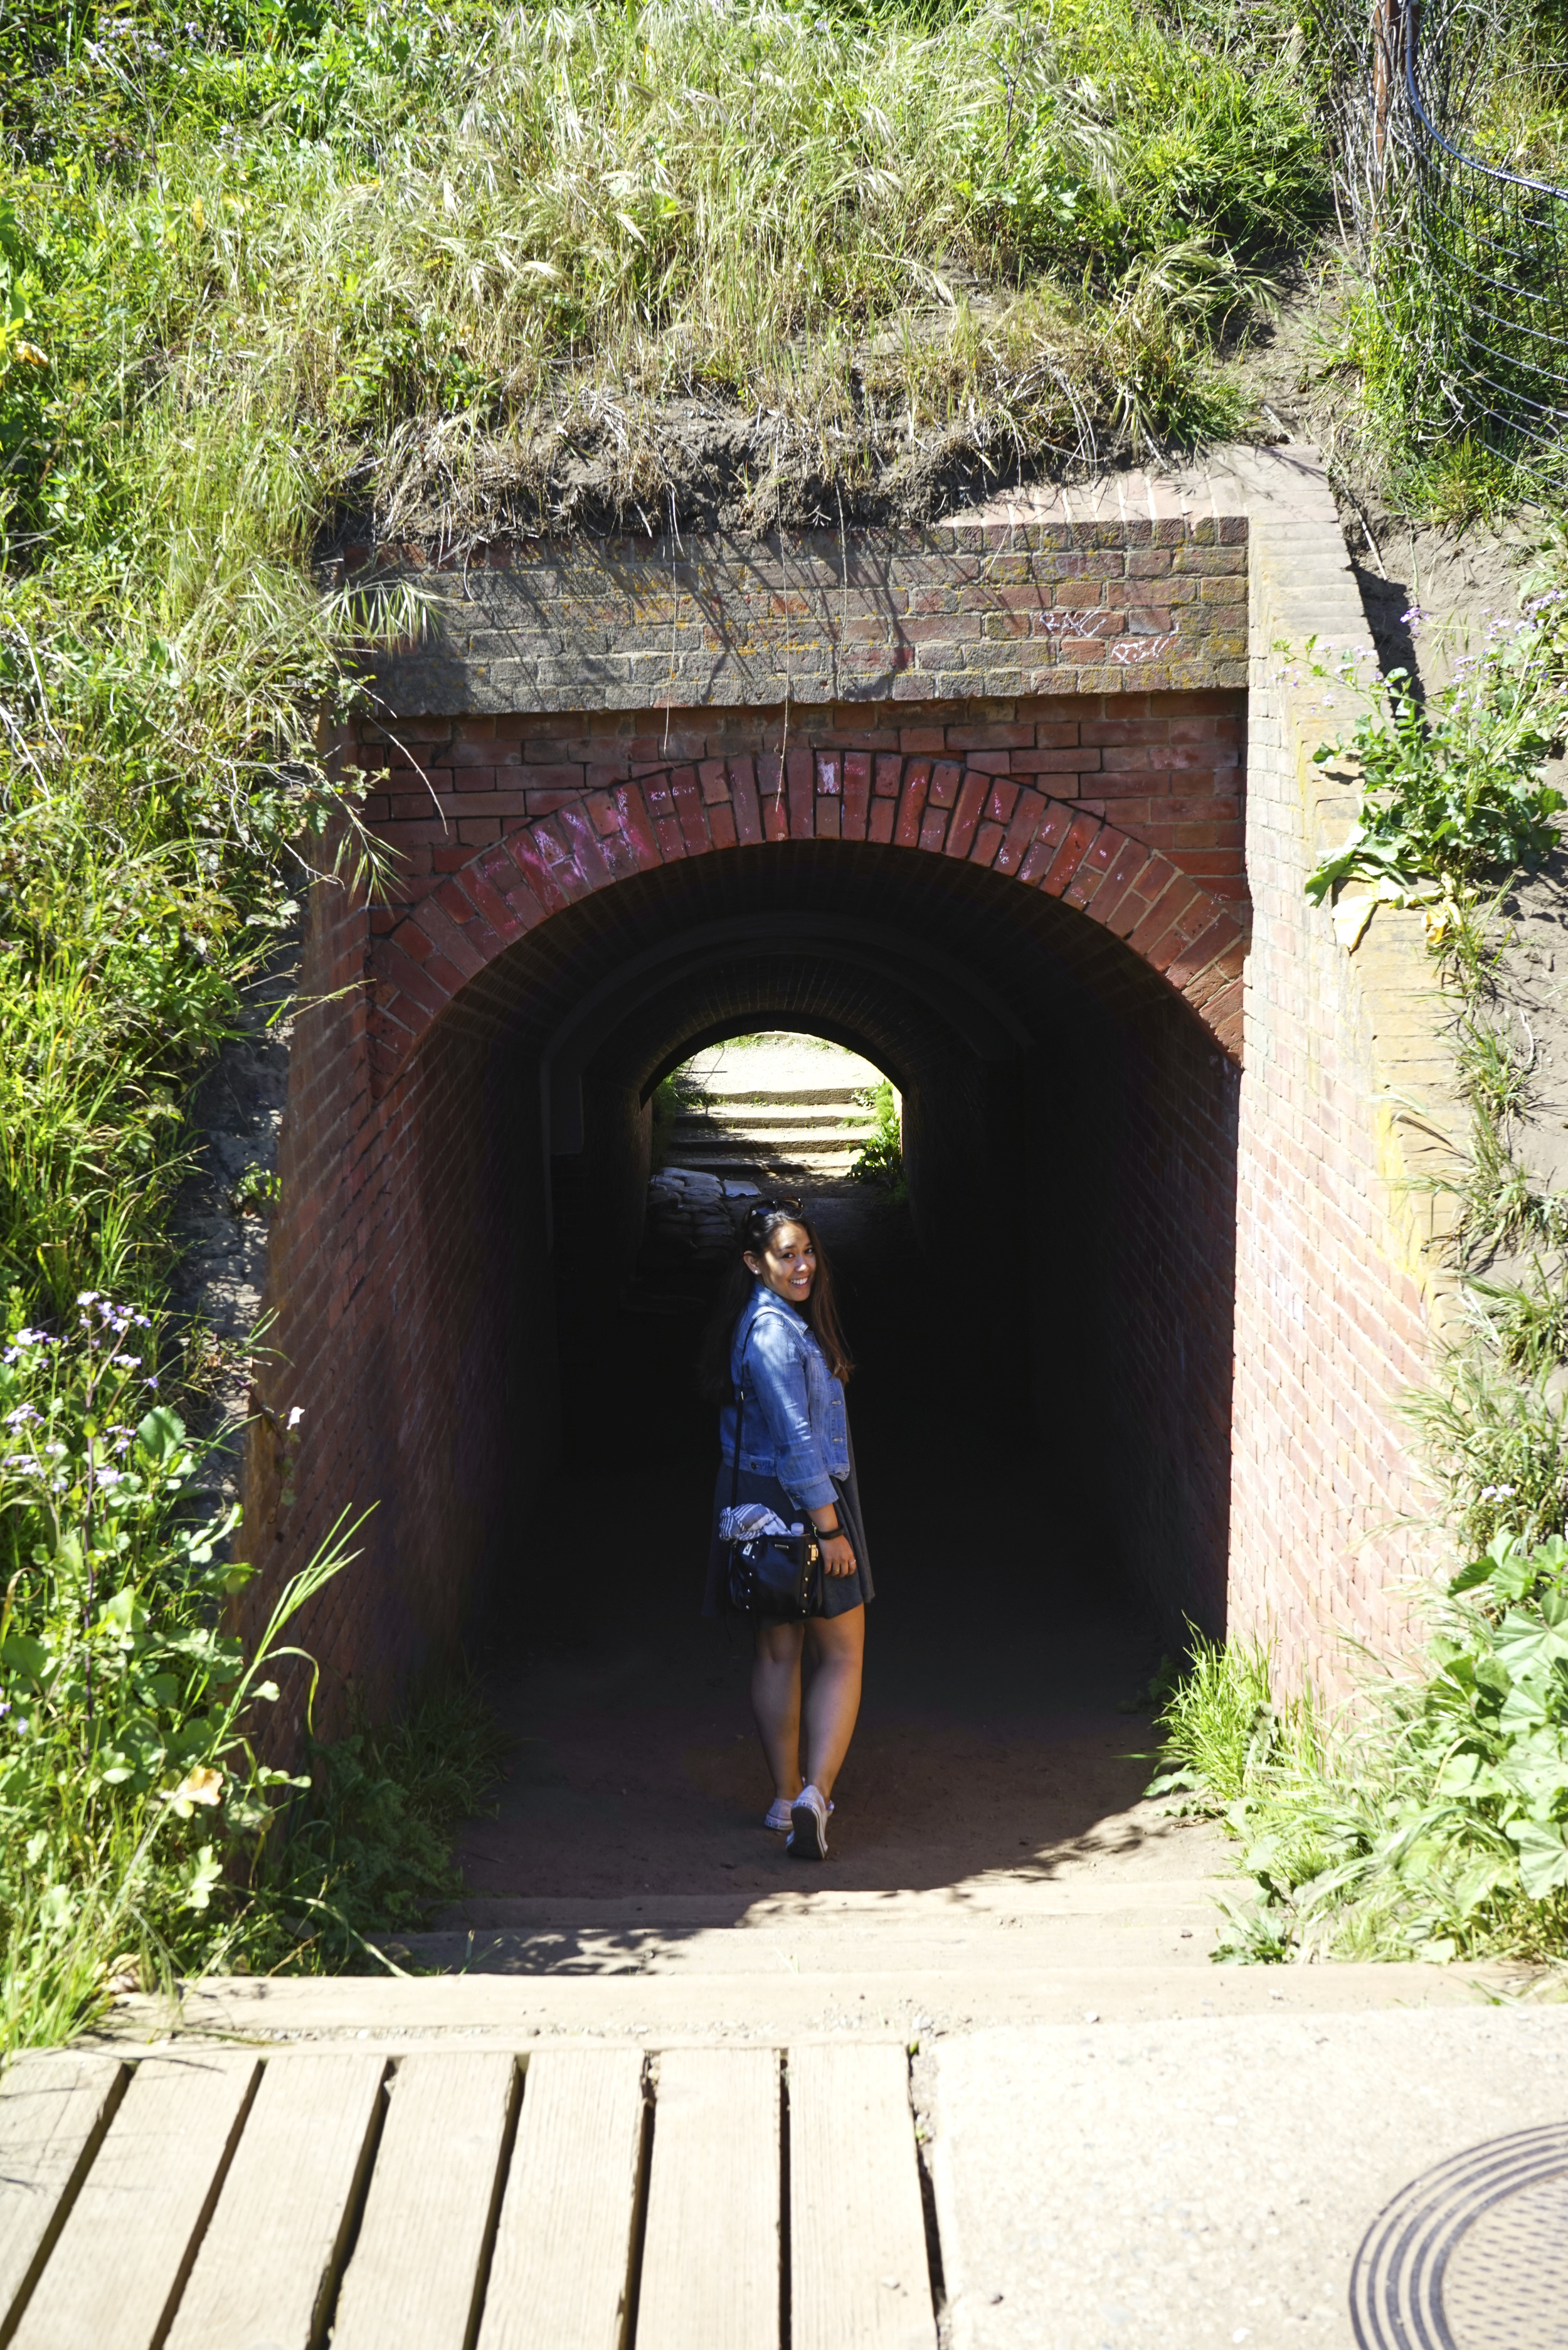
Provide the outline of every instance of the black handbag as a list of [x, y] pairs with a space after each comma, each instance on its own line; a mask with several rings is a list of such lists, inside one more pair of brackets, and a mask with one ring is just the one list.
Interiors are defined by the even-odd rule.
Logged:
[[[823, 1613], [823, 1576], [820, 1545], [815, 1529], [807, 1517], [799, 1534], [762, 1534], [748, 1540], [730, 1540], [727, 1590], [731, 1606], [740, 1613], [792, 1621], [800, 1620]], [[742, 1381], [736, 1391], [737, 1409], [731, 1508], [737, 1506], [745, 1395], [745, 1353], [742, 1349]]]

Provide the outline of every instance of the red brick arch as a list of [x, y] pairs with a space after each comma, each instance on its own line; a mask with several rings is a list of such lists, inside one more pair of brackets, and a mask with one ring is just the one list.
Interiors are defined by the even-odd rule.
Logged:
[[1232, 1059], [1240, 1059], [1244, 921], [1237, 908], [1189, 879], [1169, 858], [1092, 815], [1028, 786], [950, 760], [888, 754], [797, 751], [770, 764], [777, 779], [760, 782], [751, 756], [679, 764], [610, 789], [588, 792], [552, 814], [522, 823], [437, 886], [373, 948], [372, 1082], [383, 1092], [448, 1004], [500, 953], [566, 905], [633, 875], [718, 848], [809, 838], [878, 843], [981, 866], [1071, 905], [1119, 937], [1188, 1002]]

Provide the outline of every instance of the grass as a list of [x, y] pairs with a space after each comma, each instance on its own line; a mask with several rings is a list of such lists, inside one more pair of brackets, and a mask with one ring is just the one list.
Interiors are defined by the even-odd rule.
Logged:
[[[1325, 170], [1308, 96], [1261, 24], [1184, 34], [1132, 0], [919, 13], [683, 1], [642, 8], [353, 7], [345, 17], [242, 5], [186, 28], [154, 6], [135, 22], [38, 13], [12, 100], [11, 258], [33, 362], [12, 367], [13, 394], [57, 415], [72, 393], [134, 438], [156, 474], [173, 434], [192, 433], [271, 515], [275, 545], [357, 509], [383, 534], [475, 525], [503, 501], [547, 513], [581, 493], [655, 515], [684, 496], [719, 424], [755, 423], [732, 489], [739, 503], [771, 519], [784, 472], [836, 515], [911, 460], [958, 442], [992, 467], [1232, 430], [1241, 410], [1210, 364], [1216, 342], [1267, 304], [1269, 265], [1312, 235], [1327, 205]], [[19, 528], [46, 530], [62, 497], [93, 506], [113, 489], [80, 426], [14, 490]], [[159, 534], [185, 566], [208, 532]]]
[[857, 1155], [848, 1170], [851, 1180], [877, 1186], [896, 1204], [908, 1199], [908, 1184], [904, 1168], [901, 1108], [897, 1090], [886, 1078], [858, 1097], [862, 1106], [873, 1112], [874, 1133]]
[[[1358, 377], [1358, 396], [1347, 435], [1397, 510], [1436, 523], [1465, 523], [1532, 503], [1560, 508], [1566, 483], [1560, 439], [1538, 408], [1559, 397], [1542, 378], [1563, 370], [1551, 339], [1564, 323], [1561, 211], [1550, 196], [1519, 209], [1499, 182], [1458, 168], [1418, 186], [1407, 147], [1397, 139], [1380, 150], [1370, 102], [1373, 14], [1337, 11], [1319, 17], [1314, 37], [1338, 132], [1340, 213], [1355, 223], [1355, 269], [1333, 334], [1335, 359]], [[1563, 73], [1561, 14], [1554, 0], [1521, 0], [1490, 12], [1438, 3], [1421, 13], [1418, 59], [1422, 94], [1439, 130], [1465, 156], [1559, 190], [1568, 187], [1568, 84]]]

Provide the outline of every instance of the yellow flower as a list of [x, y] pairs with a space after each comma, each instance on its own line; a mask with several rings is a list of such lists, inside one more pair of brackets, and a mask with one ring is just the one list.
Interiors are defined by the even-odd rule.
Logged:
[[168, 1798], [179, 1817], [190, 1818], [195, 1804], [215, 1807], [221, 1801], [223, 1783], [221, 1772], [202, 1766], [194, 1766]]

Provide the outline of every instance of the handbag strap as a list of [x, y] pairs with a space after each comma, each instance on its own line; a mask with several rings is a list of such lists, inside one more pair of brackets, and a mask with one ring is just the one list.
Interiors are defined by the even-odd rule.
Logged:
[[743, 1343], [740, 1381], [736, 1388], [737, 1413], [732, 1469], [731, 1509], [734, 1509], [737, 1504], [745, 1394], [744, 1375], [751, 1332], [749, 1328]]

